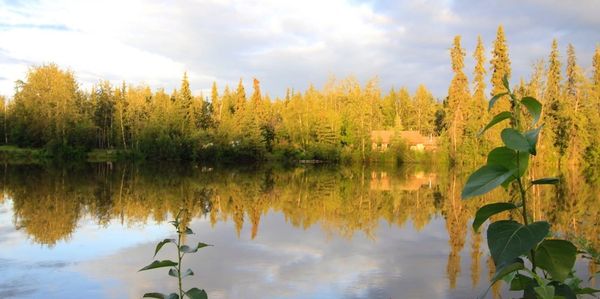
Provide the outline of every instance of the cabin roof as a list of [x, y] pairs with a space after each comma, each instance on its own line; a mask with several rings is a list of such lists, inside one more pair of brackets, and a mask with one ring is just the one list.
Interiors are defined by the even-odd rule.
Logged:
[[[435, 145], [437, 141], [437, 137], [429, 136], [424, 136], [418, 131], [414, 131], [400, 131], [398, 132], [401, 138], [409, 145], [423, 144], [424, 145]], [[371, 141], [374, 143], [390, 144], [396, 132], [392, 130], [375, 130], [371, 132]]]

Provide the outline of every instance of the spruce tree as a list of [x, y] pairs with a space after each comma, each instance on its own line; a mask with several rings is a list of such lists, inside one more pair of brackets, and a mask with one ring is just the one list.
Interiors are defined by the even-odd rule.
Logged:
[[579, 164], [583, 158], [582, 154], [584, 150], [588, 145], [590, 132], [587, 128], [588, 114], [582, 113], [582, 107], [587, 93], [588, 94], [583, 70], [577, 64], [575, 50], [573, 45], [569, 43], [567, 53], [567, 60], [565, 89], [566, 93], [565, 113], [570, 120], [569, 143], [568, 159], [570, 164]]
[[561, 63], [559, 58], [558, 43], [556, 39], [553, 39], [552, 48], [549, 58], [549, 65], [548, 69], [545, 96], [544, 100], [548, 108], [546, 114], [549, 117], [545, 120], [550, 130], [551, 134], [550, 138], [559, 155], [559, 161], [565, 154], [569, 145], [570, 122], [570, 118], [567, 113], [564, 100], [562, 99], [561, 78]]
[[487, 150], [487, 135], [478, 137], [477, 134], [480, 129], [484, 126], [486, 121], [488, 118], [487, 100], [485, 94], [486, 85], [485, 80], [486, 71], [485, 64], [485, 51], [481, 36], [478, 36], [477, 44], [473, 56], [476, 62], [473, 74], [474, 76], [474, 89], [471, 102], [469, 106], [469, 110], [467, 122], [466, 132], [468, 140], [472, 143], [473, 153], [479, 156], [484, 156]]
[[[492, 53], [492, 58], [490, 62], [492, 75], [491, 80], [492, 87], [491, 92], [491, 96], [497, 95], [506, 91], [503, 85], [503, 79], [505, 75], [510, 80], [511, 72], [511, 64], [509, 58], [509, 54], [504, 31], [503, 26], [500, 25], [497, 30], [497, 34]], [[493, 110], [492, 109], [494, 115], [499, 111], [504, 111], [509, 110], [509, 101], [501, 98], [496, 104]], [[492, 136], [496, 136], [498, 134], [489, 134]]]
[[592, 133], [589, 135], [590, 139], [587, 147], [585, 151], [585, 161], [591, 166], [590, 169], [597, 168], [600, 164], [600, 134], [597, 133], [600, 131], [600, 44], [596, 48], [592, 61], [593, 67], [593, 73], [591, 79], [591, 90], [589, 100], [584, 106], [584, 113], [587, 117], [588, 121], [588, 126], [587, 130]]
[[222, 102], [219, 98], [218, 90], [216, 82], [213, 82], [211, 89], [211, 102], [213, 115], [213, 119], [217, 122], [221, 121], [223, 107]]
[[[485, 108], [479, 111], [483, 112], [487, 111], [486, 107], [485, 87], [486, 89], [485, 78], [486, 73], [485, 64], [485, 53], [484, 46], [482, 41], [481, 36], [478, 36], [477, 44], [473, 56], [476, 62], [474, 73], [474, 88], [473, 97], [474, 105], [479, 108]], [[481, 114], [480, 117], [484, 119], [487, 119], [486, 115]]]
[[600, 45], [597, 45], [595, 51], [593, 58], [593, 72], [592, 83], [595, 89], [596, 93], [600, 94]]
[[180, 114], [182, 118], [182, 130], [187, 131], [185, 132], [192, 130], [195, 126], [195, 115], [194, 110], [193, 99], [187, 74], [187, 72], [185, 72], [182, 80], [180, 90], [177, 99], [178, 103], [178, 107], [180, 110]]
[[470, 95], [467, 78], [463, 71], [464, 65], [464, 58], [466, 54], [464, 50], [461, 46], [461, 37], [457, 35], [454, 39], [453, 47], [450, 52], [451, 54], [452, 68], [454, 75], [449, 88], [447, 105], [446, 110], [448, 134], [450, 142], [450, 158], [455, 162], [459, 159], [458, 152], [464, 132], [466, 113], [465, 109], [470, 99]]
[[240, 79], [235, 93], [236, 97], [236, 101], [234, 104], [234, 112], [238, 112], [244, 109], [246, 101], [246, 95], [242, 80], [240, 77]]

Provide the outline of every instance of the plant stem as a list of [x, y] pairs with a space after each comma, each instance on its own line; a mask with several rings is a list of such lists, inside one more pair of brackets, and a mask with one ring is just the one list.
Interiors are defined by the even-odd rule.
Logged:
[[178, 263], [177, 267], [178, 269], [178, 278], [179, 294], [179, 298], [183, 299], [182, 281], [181, 274], [181, 266], [182, 256], [180, 248], [181, 246], [182, 233], [180, 228], [178, 228], [178, 241], [177, 245]]
[[[523, 220], [525, 225], [528, 225], [529, 221], [528, 220], [526, 200], [526, 190], [523, 186], [521, 179], [521, 177], [519, 177], [517, 181], [521, 197], [522, 205], [522, 214]], [[534, 273], [536, 268], [535, 257], [535, 252], [533, 249], [530, 251], [532, 266], [532, 270]]]
[[518, 183], [519, 190], [522, 204], [522, 214], [523, 220], [525, 225], [528, 225], [527, 209], [526, 202], [526, 192], [522, 184], [521, 177], [519, 177], [517, 181]]

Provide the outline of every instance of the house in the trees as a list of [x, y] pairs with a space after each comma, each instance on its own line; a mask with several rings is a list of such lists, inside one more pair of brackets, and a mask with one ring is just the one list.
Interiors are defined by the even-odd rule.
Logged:
[[388, 176], [388, 173], [384, 171], [372, 171], [371, 174], [370, 189], [378, 191], [416, 191], [422, 188], [430, 189], [437, 183], [437, 175], [434, 173], [416, 172], [406, 176]]
[[[411, 150], [420, 151], [436, 151], [437, 149], [438, 138], [433, 136], [423, 136], [419, 131], [397, 131], [399, 139], [407, 145]], [[393, 143], [396, 131], [390, 130], [379, 130], [371, 132], [372, 151], [379, 151], [383, 152], [388, 150]]]

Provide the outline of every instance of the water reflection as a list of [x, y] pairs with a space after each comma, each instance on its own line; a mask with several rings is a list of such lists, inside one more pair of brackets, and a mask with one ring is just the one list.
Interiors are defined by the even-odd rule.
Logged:
[[[481, 198], [465, 201], [460, 200], [460, 192], [465, 180], [465, 174], [433, 167], [307, 167], [287, 169], [272, 167], [226, 169], [197, 166], [157, 165], [96, 164], [65, 168], [55, 168], [30, 165], [5, 167], [2, 183], [5, 197], [0, 200], [0, 234], [4, 240], [0, 242], [0, 272], [8, 278], [0, 282], [0, 297], [37, 297], [40, 291], [48, 292], [45, 285], [62, 279], [72, 285], [67, 292], [49, 293], [51, 297], [68, 297], [84, 290], [87, 298], [122, 298], [124, 293], [133, 298], [154, 287], [173, 288], [163, 274], [137, 274], [136, 270], [150, 260], [154, 241], [169, 234], [165, 221], [182, 206], [193, 212], [187, 220], [202, 240], [216, 244], [215, 250], [207, 250], [189, 262], [205, 270], [197, 272], [197, 277], [213, 298], [457, 298], [472, 297], [483, 289], [494, 270], [482, 234], [471, 231], [470, 220], [478, 207], [496, 198], [508, 199], [510, 195], [501, 190]], [[563, 173], [563, 184], [557, 189], [533, 187], [532, 213], [536, 219], [546, 218], [552, 221], [554, 230], [586, 237], [593, 246], [599, 247], [600, 202], [597, 185], [589, 184], [576, 170]], [[27, 284], [18, 278], [37, 273], [42, 276], [51, 271], [62, 274], [37, 284]], [[42, 265], [60, 265], [60, 270], [50, 267]], [[581, 261], [582, 272], [589, 272]], [[25, 236], [32, 242], [23, 244]]]

